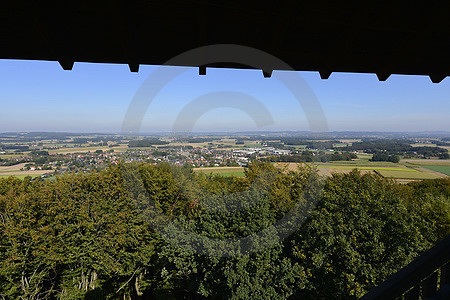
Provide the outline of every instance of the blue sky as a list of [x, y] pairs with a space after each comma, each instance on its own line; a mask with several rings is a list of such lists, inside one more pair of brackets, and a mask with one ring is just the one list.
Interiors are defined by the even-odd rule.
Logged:
[[[333, 73], [328, 80], [321, 80], [317, 72], [274, 72], [272, 78], [263, 78], [261, 71], [251, 70], [207, 69], [207, 76], [199, 76], [196, 68], [163, 67], [179, 73], [169, 80], [154, 98], [150, 97], [146, 111], [141, 110], [143, 117], [140, 127], [141, 132], [171, 131], [175, 124], [184, 124], [177, 119], [182, 112], [199, 110], [193, 124], [193, 131], [205, 131], [308, 130], [315, 117], [299, 101], [280, 79], [288, 80], [302, 91], [310, 88], [321, 107], [329, 130], [334, 131], [433, 131], [450, 130], [450, 79], [446, 79], [439, 84], [433, 84], [428, 77], [392, 75], [386, 82], [381, 82], [372, 74], [357, 74]], [[134, 97], [141, 86], [151, 86], [156, 81], [144, 81], [159, 67], [153, 66], [141, 66], [139, 73], [131, 73], [126, 65], [76, 63], [72, 71], [65, 71], [55, 62], [0, 60], [0, 132], [17, 131], [117, 132], [121, 132], [126, 114]], [[270, 122], [258, 122], [257, 118], [267, 118], [267, 112], [271, 117]], [[206, 106], [198, 107], [201, 103], [209, 103], [207, 111], [201, 111]], [[138, 117], [127, 115], [132, 119]]]

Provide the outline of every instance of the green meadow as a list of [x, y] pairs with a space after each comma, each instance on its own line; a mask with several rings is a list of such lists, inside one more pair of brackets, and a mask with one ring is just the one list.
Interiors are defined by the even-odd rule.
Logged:
[[448, 176], [450, 176], [450, 166], [444, 166], [428, 165], [424, 165], [421, 167], [423, 167], [430, 170], [438, 172], [444, 174]]

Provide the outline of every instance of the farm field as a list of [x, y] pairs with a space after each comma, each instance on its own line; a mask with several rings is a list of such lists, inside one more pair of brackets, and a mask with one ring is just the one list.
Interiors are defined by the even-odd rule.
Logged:
[[10, 176], [14, 175], [15, 176], [21, 175], [38, 176], [42, 175], [46, 173], [50, 173], [53, 171], [51, 170], [27, 170], [23, 171], [17, 170], [19, 171], [0, 171], [0, 176]]
[[435, 159], [434, 160], [430, 159], [405, 159], [407, 160], [403, 160], [399, 163], [404, 163], [412, 165], [419, 165], [438, 166], [450, 166], [450, 160], [446, 159], [439, 160]]
[[97, 150], [105, 150], [108, 148], [104, 147], [79, 147], [75, 148], [66, 148], [54, 149], [47, 151], [50, 153], [72, 153], [81, 152], [79, 153], [86, 152], [94, 152]]
[[244, 168], [242, 167], [208, 167], [204, 168], [194, 168], [194, 172], [201, 172], [207, 174], [216, 174], [222, 176], [227, 176], [227, 177], [231, 176], [240, 177], [244, 176]]
[[243, 140], [244, 144], [236, 144], [237, 139], [231, 138], [222, 138], [218, 137], [217, 140], [210, 141], [206, 142], [197, 143], [175, 142], [171, 141], [169, 146], [191, 146], [195, 148], [200, 147], [205, 147], [205, 148], [210, 146], [214, 147], [223, 146], [227, 146], [233, 148], [240, 148], [238, 149], [249, 147], [258, 147], [262, 146], [254, 141], [244, 141]]
[[363, 140], [359, 139], [341, 139], [339, 140], [343, 143], [351, 143], [349, 144], [356, 142], [360, 142]]
[[296, 149], [306, 149], [306, 145], [292, 145], [292, 147], [294, 147]]
[[407, 171], [405, 170], [377, 170], [377, 174], [378, 173], [384, 177], [396, 179], [431, 179], [440, 178], [440, 177], [432, 173], [417, 171], [419, 170], [412, 170], [412, 169]]
[[354, 168], [355, 167], [397, 167], [401, 166], [401, 165], [391, 162], [378, 161], [374, 162], [364, 159], [358, 159], [360, 160], [344, 161], [338, 161], [322, 163], [318, 162], [314, 164], [321, 166], [349, 166]]
[[[318, 174], [322, 176], [331, 176], [334, 174], [344, 174], [349, 173], [355, 168], [347, 169], [343, 169], [325, 168], [318, 168]], [[374, 170], [372, 169], [358, 169], [360, 173], [366, 174], [367, 173], [374, 173]]]
[[18, 154], [0, 154], [0, 159], [5, 159], [14, 158], [21, 157], [24, 155]]
[[[322, 169], [346, 170], [352, 170], [356, 168], [360, 170], [375, 170], [379, 169], [394, 170], [404, 170], [404, 169], [408, 170], [415, 171], [415, 170], [408, 169], [402, 166], [399, 166], [393, 163], [388, 163], [388, 165], [383, 164], [375, 164], [375, 165], [368, 163], [363, 162], [359, 164], [355, 163], [346, 165], [346, 161], [338, 161], [340, 162], [314, 163], [307, 163], [306, 164], [317, 167], [319, 170]], [[275, 163], [276, 167], [287, 167], [288, 170], [296, 170], [300, 164], [302, 165], [306, 163]]]
[[[191, 146], [195, 148], [200, 147], [206, 147], [208, 146], [208, 142], [197, 143], [193, 143], [177, 142], [170, 142], [170, 146], [177, 147], [182, 147]], [[166, 145], [160, 145], [163, 146], [168, 146]], [[143, 149], [142, 147], [141, 149]]]
[[81, 153], [94, 152], [97, 150], [107, 151], [109, 150], [122, 151], [126, 149], [127, 148], [115, 147], [111, 147], [113, 148], [107, 147], [80, 147], [76, 148], [67, 148], [53, 149], [48, 151], [49, 153], [54, 154], [62, 154], [77, 153]]
[[373, 157], [373, 155], [372, 154], [362, 153], [357, 153], [357, 157], [362, 160], [366, 160], [367, 161]]
[[[127, 147], [123, 150], [132, 150], [136, 151], [145, 150], [157, 150], [155, 149], [159, 147], [157, 146], [167, 146], [165, 145], [154, 145], [156, 146], [144, 147]], [[119, 147], [117, 148], [113, 148], [111, 149], [118, 150], [122, 148]]]
[[[340, 168], [337, 166], [327, 166], [329, 167], [321, 166], [316, 165], [318, 164], [313, 164], [309, 163], [308, 165], [313, 166], [311, 167], [316, 167], [319, 175], [324, 176], [330, 176], [334, 173], [348, 173], [352, 171], [355, 167], [349, 167], [345, 166]], [[274, 163], [275, 166], [281, 168], [286, 168], [286, 170], [291, 171], [297, 171], [299, 166], [304, 165], [304, 163]], [[374, 169], [369, 169], [367, 170], [360, 170], [361, 173], [372, 173]]]
[[317, 167], [319, 168], [336, 169], [344, 169], [351, 170], [356, 168], [360, 170], [374, 170], [393, 171], [412, 172], [419, 172], [418, 170], [401, 167], [384, 167], [374, 166], [370, 167], [366, 166], [339, 166], [329, 165], [331, 166], [322, 165]]
[[421, 172], [417, 170], [404, 167], [400, 165], [393, 167], [371, 166], [341, 166], [327, 165], [329, 166], [321, 165], [323, 166], [318, 166], [319, 174], [327, 175], [335, 173], [347, 173], [356, 168], [362, 173], [376, 173], [384, 177], [398, 179], [418, 179], [439, 178], [436, 175], [424, 172]]
[[11, 176], [15, 177], [19, 179], [23, 179], [28, 176], [35, 177], [40, 177], [40, 175], [4, 175], [0, 174], [0, 178], [7, 178]]
[[449, 166], [445, 166], [427, 165], [422, 165], [422, 167], [430, 170], [438, 172], [444, 174], [448, 176], [450, 176], [450, 164]]
[[15, 165], [11, 166], [0, 166], [0, 176], [2, 177], [15, 176], [20, 178], [24, 178], [26, 176], [34, 176], [34, 177], [42, 175], [46, 173], [53, 172], [50, 170], [31, 170], [21, 171], [20, 169], [24, 167], [25, 163]]
[[[338, 161], [340, 162], [317, 163], [311, 164], [317, 167], [319, 175], [326, 176], [330, 176], [335, 173], [348, 173], [356, 168], [362, 173], [376, 173], [384, 177], [396, 179], [400, 182], [407, 182], [412, 180], [429, 179], [440, 178], [439, 174], [433, 172], [435, 171], [440, 172], [431, 168], [429, 172], [424, 166], [408, 167], [402, 164], [387, 162], [373, 162], [357, 160], [356, 161], [346, 162]], [[276, 166], [283, 167], [285, 166], [288, 170], [296, 170], [301, 163], [277, 163]]]
[[414, 143], [410, 145], [413, 147], [435, 147], [438, 145], [431, 143]]
[[245, 141], [244, 143], [244, 147], [251, 147], [249, 148], [257, 147], [261, 147], [261, 144], [259, 144], [252, 142]]
[[439, 176], [440, 177], [450, 176], [450, 160], [441, 160], [421, 159], [418, 159], [414, 160], [406, 160], [402, 161], [406, 166], [411, 167], [422, 170], [428, 170], [435, 175]]
[[335, 143], [334, 142], [333, 147], [342, 147], [351, 146], [351, 143]]
[[304, 163], [300, 163], [282, 162], [275, 162], [274, 165], [275, 167], [283, 169], [286, 168], [286, 170], [290, 171], [294, 171], [298, 170], [298, 167], [304, 165]]
[[0, 166], [0, 173], [15, 171], [20, 171], [20, 169], [24, 167], [26, 163], [20, 163], [22, 164], [18, 164], [9, 166]]

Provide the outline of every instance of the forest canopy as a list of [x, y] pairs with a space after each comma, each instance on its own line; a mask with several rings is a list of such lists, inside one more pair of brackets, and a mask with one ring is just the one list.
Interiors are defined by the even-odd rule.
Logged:
[[[314, 169], [304, 167], [295, 172], [275, 168], [271, 163], [254, 163], [247, 168], [243, 178], [195, 174], [190, 168], [167, 165], [122, 164], [97, 172], [61, 176], [54, 180], [34, 181], [29, 177], [22, 180], [12, 177], [0, 179], [0, 297], [7, 299], [71, 299], [136, 298], [142, 296], [161, 298], [168, 296], [193, 298], [268, 299], [304, 298], [309, 299], [357, 299], [447, 235], [450, 230], [450, 179], [430, 180], [403, 185], [374, 174], [360, 174], [355, 170], [348, 174], [336, 174], [328, 178], [320, 178]], [[247, 238], [275, 226], [290, 212], [299, 208], [309, 212], [288, 234], [267, 230], [262, 239]], [[240, 241], [224, 248], [218, 250], [213, 241]], [[318, 196], [311, 202], [311, 195]]]

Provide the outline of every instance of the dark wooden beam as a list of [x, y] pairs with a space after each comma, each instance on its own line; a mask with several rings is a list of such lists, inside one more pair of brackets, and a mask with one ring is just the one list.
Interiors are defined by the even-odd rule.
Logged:
[[377, 76], [379, 81], [385, 81], [389, 78], [391, 74], [389, 73], [383, 73], [379, 72], [381, 73], [376, 73], [376, 77]]
[[130, 25], [132, 19], [130, 6], [127, 6], [133, 4], [118, 0], [112, 0], [107, 3], [109, 4], [107, 7], [112, 20], [113, 30], [117, 33], [116, 35], [119, 41], [120, 47], [124, 56], [128, 62], [129, 68], [131, 72], [139, 72], [139, 64], [140, 62], [138, 58], [135, 50], [137, 46], [135, 35], [135, 31], [139, 30], [138, 26], [134, 26]]
[[[74, 61], [71, 54], [73, 49], [70, 45], [66, 45], [66, 41], [71, 40], [67, 36], [67, 32], [63, 16], [52, 14], [49, 6], [44, 4], [40, 4], [30, 0], [25, 2], [28, 3], [29, 9], [24, 11], [25, 16], [32, 22], [33, 26], [32, 30], [33, 30], [37, 33], [48, 52], [61, 66], [65, 70], [72, 70], [74, 63]], [[64, 32], [66, 38], [61, 38], [60, 32]]]
[[59, 60], [58, 62], [61, 66], [63, 69], [64, 70], [72, 70], [74, 63], [74, 61], [64, 60]]
[[450, 261], [450, 234], [448, 236], [403, 268], [363, 296], [360, 300], [378, 300], [395, 299], [412, 288], [421, 285], [421, 283], [438, 269]]
[[[263, 1], [257, 5], [234, 1], [223, 3], [197, 1], [192, 5], [185, 3], [160, 2], [113, 0], [107, 3], [96, 2], [72, 4], [54, 2], [50, 5], [36, 1], [6, 1], [0, 13], [0, 23], [3, 29], [0, 44], [0, 59], [10, 59], [59, 61], [68, 70], [72, 62], [136, 64], [162, 65], [176, 55], [204, 44], [232, 43], [256, 48], [273, 55], [298, 71], [321, 71], [322, 78], [327, 78], [329, 72], [376, 73], [380, 80], [387, 78], [387, 74], [421, 75], [430, 76], [434, 83], [441, 81], [450, 74], [449, 57], [450, 45], [447, 41], [450, 34], [450, 4], [430, 2], [420, 6], [406, 6], [392, 2], [388, 4], [364, 1], [357, 4], [321, 4], [317, 2], [283, 2]], [[202, 63], [188, 57], [176, 63], [180, 66], [198, 67]], [[290, 69], [281, 65], [259, 66], [258, 69], [285, 70]], [[227, 67], [228, 62], [218, 62], [215, 67]]]
[[[342, 28], [332, 40], [332, 43], [328, 49], [326, 56], [324, 57], [324, 61], [322, 68], [329, 70], [330, 73], [337, 70], [336, 68], [341, 65], [341, 60], [346, 57], [347, 57], [350, 50], [359, 33], [365, 28], [365, 24], [369, 15], [375, 12], [374, 6], [377, 4], [369, 1], [359, 1], [354, 6], [350, 12], [348, 18]], [[323, 78], [321, 75], [322, 79], [326, 79], [329, 77]]]
[[270, 78], [272, 75], [273, 70], [262, 70], [264, 78]]
[[139, 70], [139, 64], [137, 63], [129, 63], [128, 65], [131, 72], [138, 72]]
[[200, 0], [197, 4], [197, 24], [198, 28], [197, 33], [197, 43], [198, 47], [203, 46], [208, 44], [208, 34], [207, 36], [208, 28], [208, 7], [206, 3], [202, 3]]
[[323, 70], [324, 71], [319, 71], [319, 72], [321, 79], [328, 79], [332, 73], [331, 71], [327, 71]]
[[429, 76], [432, 82], [435, 83], [439, 83], [447, 77], [449, 75], [441, 74], [433, 74]]
[[[380, 65], [380, 69], [387, 69], [394, 70], [407, 63], [409, 58], [416, 57], [415, 61], [420, 57], [421, 53], [417, 53], [417, 49], [422, 49], [429, 46], [423, 43], [424, 41], [437, 27], [438, 29], [443, 19], [448, 18], [448, 14], [449, 4], [445, 0], [444, 2], [431, 2], [423, 8], [422, 18], [415, 21], [409, 31], [404, 39], [398, 39], [397, 45], [393, 45], [393, 48], [390, 53], [384, 60], [382, 65]], [[430, 74], [430, 77], [433, 83], [438, 83], [444, 79], [446, 75], [438, 74]]]
[[284, 42], [287, 36], [290, 25], [293, 20], [294, 8], [293, 10], [294, 4], [300, 5], [300, 3], [293, 0], [289, 0], [280, 2], [280, 7], [275, 19], [270, 21], [273, 25], [272, 37], [271, 46], [271, 54], [275, 55], [281, 50], [281, 46]]

